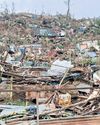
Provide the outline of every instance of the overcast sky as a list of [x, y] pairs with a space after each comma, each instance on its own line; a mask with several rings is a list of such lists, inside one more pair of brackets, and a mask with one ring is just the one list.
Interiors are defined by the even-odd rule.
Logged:
[[[41, 13], [43, 11], [47, 13], [54, 14], [56, 14], [58, 12], [64, 14], [67, 12], [67, 7], [65, 3], [64, 5], [64, 0], [0, 0], [0, 10], [3, 10], [7, 4], [8, 9], [11, 10], [12, 6], [12, 2], [14, 2], [16, 12], [27, 12], [25, 11], [32, 12]], [[71, 0], [71, 15], [76, 18], [80, 18], [87, 17], [85, 18], [92, 17], [99, 17], [100, 15], [100, 0]]]

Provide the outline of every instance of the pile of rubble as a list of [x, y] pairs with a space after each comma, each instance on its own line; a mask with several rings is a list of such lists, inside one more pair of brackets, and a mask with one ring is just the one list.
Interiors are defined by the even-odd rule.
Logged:
[[[39, 16], [31, 14], [23, 13], [19, 13], [21, 14], [9, 15], [7, 19], [4, 15], [0, 17], [0, 61], [0, 88], [2, 92], [0, 94], [0, 98], [2, 105], [0, 105], [0, 109], [4, 109], [0, 114], [0, 118], [9, 120], [27, 116], [25, 117], [36, 119], [37, 114], [36, 111], [39, 107], [39, 119], [48, 119], [57, 118], [82, 116], [89, 115], [100, 115], [100, 102], [99, 104], [100, 96], [100, 51], [99, 28], [99, 19], [83, 20], [77, 20], [71, 19], [69, 23], [63, 15], [54, 16]], [[5, 99], [7, 100], [11, 99], [10, 101], [18, 100], [25, 101], [33, 106], [25, 107], [26, 106], [19, 107], [11, 105], [5, 105], [6, 103]], [[38, 94], [38, 107], [36, 106], [37, 98]], [[9, 87], [13, 91], [12, 95], [9, 89]], [[7, 92], [6, 95], [3, 91]]]

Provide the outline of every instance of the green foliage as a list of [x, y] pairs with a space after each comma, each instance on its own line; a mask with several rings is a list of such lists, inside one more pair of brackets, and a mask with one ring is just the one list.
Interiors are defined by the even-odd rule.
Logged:
[[95, 21], [95, 25], [96, 23], [99, 27], [100, 25], [100, 18], [97, 18]]

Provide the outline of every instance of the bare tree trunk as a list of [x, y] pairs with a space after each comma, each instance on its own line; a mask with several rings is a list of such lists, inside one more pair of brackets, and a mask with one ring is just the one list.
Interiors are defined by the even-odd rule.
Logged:
[[68, 0], [68, 4], [67, 7], [68, 5], [67, 16], [69, 20], [70, 12], [70, 0]]
[[67, 8], [67, 12], [66, 15], [67, 13], [66, 18], [69, 22], [70, 14], [70, 4], [71, 0], [67, 0], [63, 2], [66, 4]]

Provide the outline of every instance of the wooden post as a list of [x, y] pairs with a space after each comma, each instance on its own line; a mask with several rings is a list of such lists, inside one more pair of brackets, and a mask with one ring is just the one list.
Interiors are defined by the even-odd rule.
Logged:
[[26, 99], [25, 105], [28, 106], [28, 101]]
[[37, 125], [39, 125], [39, 92], [37, 92], [36, 105], [37, 103]]
[[[11, 81], [10, 86], [11, 92], [13, 89], [13, 76], [11, 76]], [[13, 93], [12, 91], [10, 94], [10, 99], [12, 102]], [[13, 69], [13, 64], [12, 66], [12, 71]]]
[[[10, 89], [13, 90], [13, 85], [12, 80], [13, 82], [13, 77], [11, 77]], [[10, 95], [10, 100], [12, 100], [13, 94], [13, 92], [11, 92]]]
[[65, 73], [59, 84], [60, 87], [63, 82], [68, 72], [68, 69], [66, 69]]

